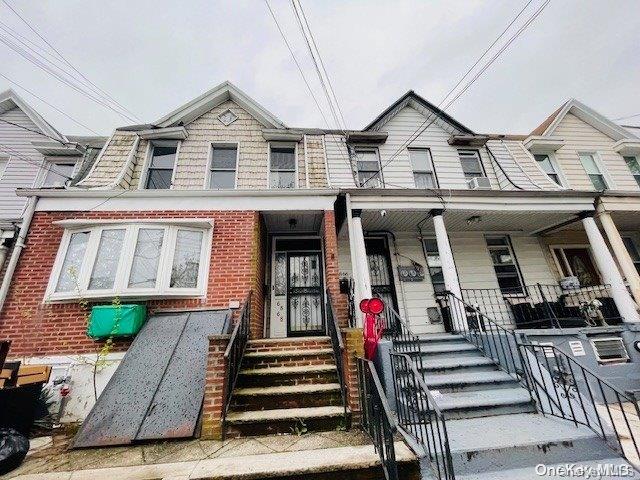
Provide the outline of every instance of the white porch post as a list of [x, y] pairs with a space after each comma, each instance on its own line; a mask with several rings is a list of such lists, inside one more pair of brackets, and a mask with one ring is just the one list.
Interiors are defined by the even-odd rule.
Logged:
[[355, 285], [354, 299], [359, 328], [363, 326], [363, 316], [359, 309], [360, 300], [372, 297], [371, 282], [363, 231], [361, 219], [358, 213], [352, 216], [351, 223], [350, 238], [352, 238], [352, 268]]
[[582, 219], [583, 226], [587, 235], [598, 268], [603, 277], [604, 282], [610, 285], [612, 297], [620, 314], [625, 322], [640, 322], [640, 317], [637, 312], [633, 301], [627, 290], [621, 275], [593, 217], [589, 216]]
[[[441, 261], [445, 288], [458, 298], [462, 300], [460, 285], [454, 261], [452, 252], [443, 218], [443, 210], [432, 210], [431, 213], [433, 220], [439, 256]], [[458, 308], [451, 306], [450, 311], [452, 315], [452, 320], [459, 328], [464, 329], [466, 325], [466, 320]]]
[[623, 241], [617, 228], [609, 212], [601, 211], [598, 216], [601, 222], [614, 254], [630, 288], [632, 294], [637, 304], [640, 305], [640, 276]]

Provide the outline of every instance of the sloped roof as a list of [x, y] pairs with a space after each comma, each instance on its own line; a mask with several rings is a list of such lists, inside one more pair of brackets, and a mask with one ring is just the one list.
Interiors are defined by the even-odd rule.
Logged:
[[43, 133], [62, 142], [67, 142], [67, 138], [59, 132], [36, 111], [23, 100], [16, 92], [9, 88], [0, 94], [0, 114], [4, 113], [15, 108], [21, 109]]
[[181, 125], [186, 125], [200, 116], [226, 101], [231, 100], [243, 108], [266, 127], [275, 129], [286, 128], [285, 124], [250, 97], [229, 81], [226, 81], [188, 102], [154, 122], [154, 125], [162, 128]]
[[551, 136], [558, 125], [564, 118], [570, 112], [599, 131], [617, 141], [624, 138], [634, 138], [635, 135], [579, 101], [572, 98], [566, 102], [554, 112], [543, 122], [535, 129], [531, 133], [532, 136]]
[[377, 130], [389, 120], [398, 111], [406, 105], [410, 105], [413, 102], [431, 111], [461, 133], [474, 134], [474, 132], [459, 122], [442, 110], [428, 101], [413, 90], [410, 90], [388, 107], [362, 130]]

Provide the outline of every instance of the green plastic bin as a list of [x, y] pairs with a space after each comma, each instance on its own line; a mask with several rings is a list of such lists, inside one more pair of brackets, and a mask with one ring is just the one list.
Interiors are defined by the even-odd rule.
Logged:
[[107, 338], [111, 336], [116, 337], [133, 336], [138, 333], [146, 320], [147, 313], [145, 305], [131, 304], [117, 306], [109, 305], [94, 306], [92, 309], [87, 330], [87, 335], [94, 339], [98, 339]]

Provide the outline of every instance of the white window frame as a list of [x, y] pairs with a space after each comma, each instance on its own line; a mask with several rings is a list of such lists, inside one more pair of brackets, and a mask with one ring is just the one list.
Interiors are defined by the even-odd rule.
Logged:
[[554, 152], [552, 151], [535, 151], [535, 153], [530, 154], [534, 157], [534, 161], [536, 165], [544, 175], [548, 177], [553, 183], [557, 183], [550, 178], [548, 173], [544, 171], [541, 165], [535, 158], [536, 155], [544, 155], [548, 157], [549, 161], [553, 168], [560, 182], [559, 186], [566, 188], [568, 187], [568, 183], [564, 174], [560, 167]]
[[[432, 153], [430, 147], [411, 147], [407, 149], [407, 153], [410, 167], [411, 167], [414, 183], [414, 187], [417, 188], [415, 181], [415, 174], [430, 174], [433, 176], [434, 184], [432, 188], [436, 189], [440, 188], [438, 178], [435, 169], [435, 165]], [[420, 151], [425, 151], [428, 153], [429, 163], [430, 170], [414, 170], [411, 161], [411, 151]]]
[[379, 187], [371, 187], [370, 182], [363, 186], [360, 185], [360, 181], [359, 176], [360, 171], [357, 166], [357, 158], [355, 158], [356, 173], [356, 177], [358, 181], [357, 188], [384, 188], [385, 186], [384, 176], [383, 174], [380, 154], [378, 146], [364, 145], [359, 145], [351, 147], [355, 156], [357, 156], [358, 151], [373, 151], [377, 158], [378, 165], [379, 171], [378, 177]]
[[[512, 260], [512, 264], [515, 269], [520, 286], [520, 292], [513, 291], [504, 293], [515, 296], [524, 294], [526, 290], [526, 285], [512, 242], [510, 234], [491, 233], [493, 234], [484, 234], [484, 241], [485, 245], [493, 271], [496, 280], [497, 288], [501, 289], [499, 282], [499, 278], [496, 269], [497, 265], [493, 262], [493, 258], [490, 252], [494, 249], [502, 248], [506, 247], [508, 250]], [[499, 239], [497, 238], [505, 239], [505, 245], [489, 245], [489, 239]]]
[[594, 162], [598, 169], [600, 173], [603, 177], [607, 186], [606, 190], [615, 190], [615, 185], [612, 178], [608, 172], [598, 152], [590, 151], [578, 151], [578, 160], [583, 170], [587, 176], [592, 187], [595, 189], [592, 182], [590, 177], [584, 166], [580, 157], [583, 156], [592, 156]]
[[271, 187], [271, 152], [272, 148], [293, 148], [294, 150], [295, 182], [293, 190], [299, 188], [298, 169], [298, 146], [297, 142], [288, 142], [272, 141], [267, 144], [268, 151], [267, 160], [268, 158], [267, 167], [267, 188], [273, 190], [291, 190], [293, 189], [279, 188]]
[[175, 158], [171, 180], [171, 184], [168, 190], [174, 189], [176, 175], [179, 157], [182, 141], [168, 140], [149, 140], [145, 152], [145, 159], [138, 186], [138, 189], [143, 190], [148, 190], [146, 186], [149, 169], [153, 153], [154, 146], [176, 146]]
[[474, 178], [479, 178], [477, 177], [467, 177], [463, 165], [462, 158], [460, 155], [461, 152], [469, 153], [473, 153], [476, 157], [480, 166], [481, 172], [482, 174], [478, 177], [484, 177], [488, 178], [487, 171], [483, 162], [482, 157], [479, 150], [475, 149], [471, 149], [459, 148], [457, 150], [458, 158], [463, 176], [466, 182], [470, 181]]
[[218, 189], [212, 189], [210, 186], [210, 182], [212, 170], [213, 155], [213, 151], [216, 147], [221, 148], [236, 147], [236, 157], [235, 174], [234, 185], [233, 190], [237, 189], [238, 179], [238, 173], [240, 154], [240, 142], [211, 142], [209, 146], [208, 157], [203, 188], [206, 190], [220, 190]]
[[638, 155], [622, 155], [625, 164], [629, 170], [630, 173], [636, 182], [639, 187], [640, 187], [640, 174], [634, 174], [629, 167], [626, 158], [631, 158], [635, 159], [635, 161], [640, 167], [640, 156]]
[[[173, 297], [205, 297], [212, 245], [213, 227], [210, 222], [205, 226], [193, 226], [193, 222], [132, 220], [131, 221], [98, 223], [65, 228], [49, 280], [45, 295], [44, 302], [52, 302], [84, 298], [95, 299], [119, 297], [147, 299]], [[139, 229], [164, 229], [163, 242], [158, 267], [155, 288], [132, 288], [128, 287]], [[198, 231], [203, 233], [199, 264], [197, 284], [196, 288], [177, 288], [169, 286], [178, 230]], [[87, 290], [97, 256], [102, 230], [125, 229], [125, 234], [118, 264], [113, 289]], [[68, 292], [55, 292], [72, 235], [78, 232], [90, 232], [83, 260], [78, 272], [78, 287]]]
[[49, 169], [56, 171], [55, 165], [59, 164], [64, 164], [69, 165], [73, 164], [73, 168], [74, 167], [70, 176], [73, 178], [76, 174], [78, 170], [81, 163], [77, 158], [67, 160], [60, 158], [52, 159], [45, 157], [42, 162], [38, 180], [37, 183], [38, 187], [43, 188], [51, 188], [55, 186], [51, 185], [46, 187], [45, 182]]

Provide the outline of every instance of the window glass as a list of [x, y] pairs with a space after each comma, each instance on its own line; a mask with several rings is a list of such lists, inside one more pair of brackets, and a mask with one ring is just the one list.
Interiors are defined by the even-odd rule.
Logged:
[[542, 169], [549, 177], [553, 181], [557, 184], [561, 185], [560, 179], [555, 167], [550, 158], [548, 154], [537, 154], [533, 156]]
[[75, 167], [75, 163], [65, 163], [45, 162], [43, 168], [47, 170], [43, 184], [44, 187], [55, 187], [64, 186], [68, 180], [72, 177]]
[[212, 162], [210, 175], [209, 188], [216, 189], [231, 189], [235, 188], [237, 149], [236, 147], [221, 147], [215, 146], [212, 151]]
[[413, 171], [414, 181], [416, 188], [428, 189], [437, 187], [437, 184], [433, 170], [431, 154], [429, 149], [409, 149], [409, 156]]
[[584, 168], [590, 179], [592, 184], [596, 190], [604, 190], [608, 188], [608, 186], [605, 180], [604, 176], [601, 172], [595, 160], [593, 155], [589, 154], [580, 154], [580, 160]]
[[56, 287], [56, 292], [68, 292], [79, 289], [79, 280], [80, 270], [84, 257], [89, 237], [89, 232], [77, 232], [72, 234], [67, 249]]
[[198, 274], [199, 270], [201, 249], [203, 237], [203, 233], [199, 231], [183, 230], [178, 229], [170, 283], [170, 288], [193, 288], [197, 287]]
[[89, 284], [89, 290], [97, 290], [112, 289], [114, 286], [118, 264], [122, 251], [122, 247], [125, 231], [124, 229], [107, 229], [102, 231], [97, 253]]
[[376, 150], [365, 150], [357, 149], [355, 152], [356, 165], [358, 173], [358, 179], [360, 186], [371, 188], [378, 188], [382, 186], [381, 179], [379, 158]]
[[523, 293], [523, 288], [516, 262], [508, 236], [500, 236], [498, 237], [486, 237], [487, 246], [492, 261], [499, 286], [503, 293]]
[[572, 275], [578, 278], [581, 286], [591, 286], [598, 285], [600, 281], [598, 273], [587, 248], [563, 248], [564, 259], [565, 258], [568, 265], [568, 269]]
[[459, 150], [459, 155], [462, 168], [464, 174], [466, 179], [471, 179], [475, 177], [480, 177], [485, 176], [481, 161], [478, 152], [476, 151]]
[[444, 292], [446, 290], [442, 268], [442, 264], [439, 253], [436, 239], [432, 238], [423, 240], [428, 269], [434, 291], [437, 294]]
[[170, 189], [177, 149], [177, 146], [156, 146], [153, 147], [152, 155], [147, 174], [147, 178], [146, 189]]
[[9, 158], [0, 156], [0, 180], [4, 175], [4, 173], [9, 160]]
[[276, 147], [272, 147], [270, 153], [270, 188], [295, 188], [295, 148]]
[[140, 228], [138, 232], [128, 286], [131, 288], [154, 288], [156, 284], [159, 262], [163, 245], [164, 233], [164, 229]]
[[640, 165], [638, 161], [638, 157], [632, 156], [625, 156], [624, 159], [633, 176], [639, 186], [640, 186]]

